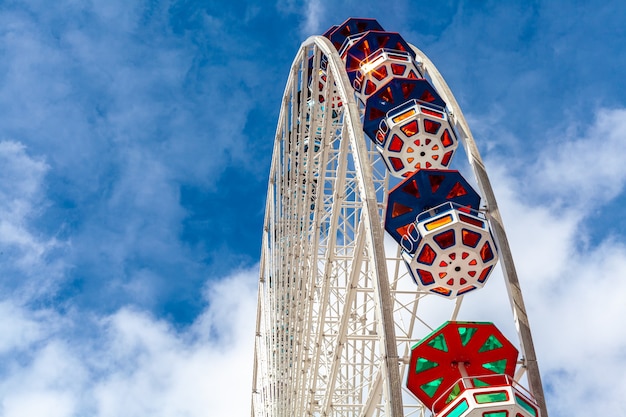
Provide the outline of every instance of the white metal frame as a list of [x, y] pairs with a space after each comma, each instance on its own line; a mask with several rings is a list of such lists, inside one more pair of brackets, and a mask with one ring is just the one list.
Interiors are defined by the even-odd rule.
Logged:
[[[339, 55], [327, 38], [316, 36], [305, 41], [295, 57], [285, 89], [276, 134], [268, 187], [260, 269], [252, 398], [252, 416], [426, 416], [429, 412], [403, 386], [411, 345], [446, 320], [455, 320], [463, 297], [447, 302], [445, 318], [433, 324], [424, 308], [418, 309], [425, 299], [438, 296], [417, 291], [404, 265], [398, 244], [385, 239], [382, 220], [391, 178], [373, 144], [364, 135], [361, 122], [362, 106], [356, 99]], [[540, 402], [543, 414], [547, 417], [530, 331], [505, 234], [488, 178], [465, 119], [442, 77], [424, 54], [415, 49], [419, 66], [448, 104], [451, 118], [463, 142], [485, 199], [507, 279], [508, 289], [520, 338], [531, 391]], [[319, 70], [322, 54], [329, 60], [326, 71]], [[317, 89], [321, 75], [327, 76], [321, 92]], [[319, 149], [311, 145], [319, 133]], [[315, 99], [322, 93], [325, 105]], [[310, 58], [313, 70], [309, 71]]]

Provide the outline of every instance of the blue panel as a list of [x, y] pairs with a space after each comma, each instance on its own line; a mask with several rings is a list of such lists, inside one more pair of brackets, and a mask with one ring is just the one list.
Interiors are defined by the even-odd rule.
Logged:
[[352, 84], [356, 77], [356, 73], [360, 66], [360, 63], [373, 53], [380, 49], [384, 49], [391, 50], [409, 52], [414, 60], [415, 54], [408, 44], [399, 34], [394, 32], [374, 31], [369, 31], [347, 50], [345, 57], [346, 70]]
[[[402, 234], [396, 230], [413, 222], [420, 213], [446, 202], [451, 202], [477, 210], [480, 205], [480, 196], [461, 175], [457, 170], [445, 170], [423, 169], [415, 172], [392, 190], [389, 194], [385, 220], [385, 230], [402, 246]], [[404, 249], [411, 253], [405, 244]]]
[[351, 36], [373, 30], [380, 31], [384, 31], [383, 27], [374, 19], [354, 18], [350, 18], [340, 25], [331, 27], [323, 36], [329, 39], [333, 44], [338, 51], [346, 39]]
[[363, 127], [365, 133], [373, 140], [379, 127], [381, 120], [385, 117], [387, 112], [399, 106], [408, 101], [413, 99], [433, 104], [442, 108], [446, 108], [446, 104], [436, 91], [426, 79], [413, 79], [393, 78], [391, 81], [384, 85], [367, 99]]

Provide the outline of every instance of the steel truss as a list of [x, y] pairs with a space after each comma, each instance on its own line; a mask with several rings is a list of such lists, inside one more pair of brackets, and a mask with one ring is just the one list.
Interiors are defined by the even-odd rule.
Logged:
[[[252, 417], [313, 416], [424, 416], [430, 413], [403, 386], [411, 345], [446, 320], [456, 320], [463, 297], [437, 305], [438, 321], [433, 321], [426, 305], [435, 296], [417, 291], [403, 263], [399, 247], [393, 242], [385, 239], [382, 221], [388, 191], [393, 181], [370, 140], [364, 137], [361, 121], [363, 106], [355, 97], [339, 55], [326, 37], [314, 36], [305, 41], [294, 60], [286, 86], [278, 123], [270, 172], [262, 244], [254, 361]], [[547, 417], [530, 330], [510, 251], [493, 192], [476, 146], [461, 111], [441, 75], [422, 52], [415, 48], [418, 67], [443, 97], [481, 189], [494, 235], [500, 248], [501, 260], [520, 341], [521, 351], [530, 388]]]

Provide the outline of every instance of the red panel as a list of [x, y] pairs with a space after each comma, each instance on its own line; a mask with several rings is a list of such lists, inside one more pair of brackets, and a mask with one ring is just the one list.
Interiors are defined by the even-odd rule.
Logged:
[[402, 64], [400, 64], [392, 63], [391, 65], [392, 73], [395, 75], [402, 75], [406, 69], [406, 65]]
[[407, 193], [419, 199], [420, 195], [416, 181], [417, 180], [410, 180], [402, 189], [402, 191]]
[[438, 287], [430, 289], [431, 292], [434, 292], [445, 296], [449, 296], [450, 295], [452, 291], [446, 288], [442, 287]]
[[459, 219], [464, 222], [482, 228], [484, 228], [484, 222], [480, 220], [473, 217], [468, 216], [460, 214]]
[[387, 87], [383, 89], [380, 94], [380, 99], [381, 99], [388, 102], [393, 103], [394, 100], [392, 92], [390, 87]]
[[481, 259], [482, 259], [485, 263], [493, 259], [494, 256], [491, 247], [489, 243], [489, 241], [487, 241], [483, 246], [480, 252]]
[[401, 226], [396, 229], [396, 232], [401, 236], [409, 235], [408, 234], [408, 229], [414, 224], [410, 223]]
[[401, 42], [397, 42], [394, 48], [396, 50], [405, 51], [406, 53], [406, 50], [404, 46]]
[[[365, 95], [369, 95], [373, 94], [376, 90], [376, 85], [368, 79], [366, 82]], [[372, 108], [371, 115], [369, 116], [373, 117], [375, 110], [377, 114], [382, 114], [379, 116], [375, 118], [381, 117], [384, 117], [384, 113], [378, 109]], [[372, 120], [375, 119], [374, 117]]]
[[370, 55], [372, 51], [371, 50], [368, 39], [363, 41], [356, 45], [359, 50], [362, 51], [364, 56], [366, 57]]
[[441, 141], [444, 147], [448, 147], [452, 145], [453, 143], [453, 141], [447, 129], [445, 129], [441, 137]]
[[430, 91], [427, 90], [426, 89], [420, 98], [421, 101], [430, 102], [432, 102], [436, 100], [434, 96], [432, 95]]
[[404, 144], [404, 143], [397, 135], [393, 135], [391, 142], [389, 145], [389, 150], [395, 152], [399, 152], [401, 151]]
[[450, 199], [458, 197], [465, 195], [467, 195], [467, 191], [460, 182], [457, 182], [452, 188], [451, 190], [446, 197], [446, 199]]
[[442, 175], [438, 175], [433, 174], [429, 175], [429, 180], [431, 187], [432, 193], [435, 194], [444, 180], [446, 178]]
[[416, 260], [421, 263], [424, 264], [428, 265], [432, 265], [436, 257], [436, 252], [427, 244], [425, 244]]
[[383, 80], [388, 74], [387, 70], [385, 66], [381, 66], [377, 68], [372, 72], [372, 76], [378, 80]]
[[443, 119], [443, 115], [442, 113], [431, 110], [424, 107], [422, 107], [421, 110], [424, 114], [440, 118], [441, 119]]
[[492, 266], [485, 268], [481, 273], [480, 278], [479, 276], [478, 282], [483, 283], [487, 278], [488, 277], [493, 266]]
[[396, 217], [407, 213], [413, 211], [413, 209], [402, 204], [395, 202], [393, 204], [392, 217]]
[[457, 293], [457, 296], [459, 296], [473, 290], [478, 288], [472, 285], [470, 286], [469, 286], [459, 290]]
[[433, 237], [433, 238], [438, 245], [439, 245], [441, 249], [445, 249], [454, 245], [455, 243], [455, 233], [454, 229], [451, 229], [437, 235]]
[[441, 126], [441, 124], [437, 122], [428, 119], [424, 119], [424, 127], [425, 131], [432, 134], [436, 134], [437, 132]]
[[346, 59], [346, 70], [349, 72], [356, 71], [360, 69], [361, 65], [361, 61], [349, 55]]
[[421, 281], [423, 285], [429, 285], [435, 283], [434, 278], [430, 272], [423, 270], [419, 270], [418, 268], [417, 272]]
[[412, 91], [415, 89], [416, 85], [413, 83], [403, 83], [402, 86], [402, 90], [404, 98], [404, 100], [408, 100], [410, 96]]
[[[436, 413], [442, 409], [447, 395], [462, 375], [459, 364], [463, 364], [464, 369], [468, 376], [473, 377], [484, 375], [497, 375], [482, 365], [505, 360], [504, 374], [513, 377], [518, 355], [518, 351], [502, 334], [492, 323], [460, 322], [448, 322], [441, 327], [423, 339], [412, 349], [407, 382], [407, 388], [413, 393], [429, 408], [433, 408]], [[429, 396], [422, 390], [421, 386], [442, 377], [441, 383], [433, 395]], [[416, 373], [417, 358], [423, 358], [438, 365]], [[490, 337], [496, 338], [502, 346], [489, 350], [481, 349]], [[473, 290], [472, 286], [460, 290], [466, 292]], [[435, 400], [443, 396], [443, 399], [435, 404]], [[472, 337], [466, 337], [473, 331]], [[505, 382], [503, 377], [501, 383]]]
[[384, 142], [385, 135], [379, 130], [376, 135], [376, 139], [377, 143], [382, 145]]
[[418, 125], [416, 119], [411, 122], [406, 124], [400, 128], [403, 132], [403, 133], [409, 137], [413, 136], [414, 135], [419, 132], [419, 130]]
[[377, 36], [378, 45], [379, 49], [384, 49], [389, 41], [390, 40], [390, 36], [386, 34], [382, 35]]
[[462, 229], [462, 240], [463, 244], [470, 247], [475, 248], [479, 241], [481, 237], [481, 235], [480, 234], [466, 229]]
[[[374, 107], [372, 107], [370, 112], [369, 119], [371, 120], [375, 120], [381, 118], [385, 116], [385, 113], [382, 111]], [[368, 81], [368, 83], [374, 85], [374, 84]], [[367, 87], [366, 85], [366, 89], [367, 91]]]
[[401, 171], [403, 168], [404, 170], [404, 164], [401, 159], [393, 157], [390, 157], [389, 159], [392, 166], [394, 170], [399, 171]]

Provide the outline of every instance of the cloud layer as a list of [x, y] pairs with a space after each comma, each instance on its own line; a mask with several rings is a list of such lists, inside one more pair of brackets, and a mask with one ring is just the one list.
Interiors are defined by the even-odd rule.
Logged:
[[[419, 3], [400, 1], [381, 7], [379, 2], [278, 1], [274, 3], [173, 1], [56, 1], [5, 1], [0, 8], [0, 312], [0, 416], [160, 416], [245, 415], [249, 412], [258, 261], [267, 176], [276, 121], [288, 68], [301, 41], [353, 15], [372, 17], [426, 51], [442, 71], [468, 116], [493, 182], [514, 253], [532, 325], [551, 416], [626, 414], [619, 395], [626, 389], [622, 303], [626, 257], [626, 220], [622, 220], [625, 180], [626, 92], [622, 77], [626, 58], [620, 54], [626, 8], [615, 0], [598, 4], [534, 1], [521, 6], [498, 1]], [[504, 285], [496, 277], [463, 308], [469, 318], [488, 318], [507, 310], [507, 300], [497, 296]], [[510, 323], [508, 316], [493, 319]]]
[[[607, 227], [600, 238], [592, 238], [590, 231], [607, 220], [598, 218], [603, 206], [612, 199], [620, 198], [626, 181], [621, 164], [614, 163], [625, 151], [623, 141], [626, 118], [624, 109], [599, 109], [591, 124], [585, 127], [580, 136], [570, 136], [563, 141], [547, 143], [534, 163], [513, 171], [506, 166], [518, 166], [514, 161], [490, 159], [488, 166], [508, 233], [530, 320], [550, 412], [556, 416], [619, 413], [626, 410], [619, 398], [626, 381], [621, 370], [626, 367], [626, 360], [621, 352], [626, 348], [626, 336], [621, 330], [620, 317], [624, 309], [620, 295], [626, 290], [626, 282], [622, 279], [626, 266], [626, 247], [622, 236]], [[498, 317], [497, 311], [502, 311], [502, 302], [495, 302], [496, 292], [485, 289], [469, 307], [470, 314], [475, 311], [483, 317]]]
[[[210, 306], [187, 330], [179, 331], [166, 322], [141, 311], [124, 308], [109, 316], [85, 317], [78, 312], [62, 316], [48, 310], [30, 311], [6, 300], [0, 304], [4, 324], [0, 329], [3, 336], [0, 350], [3, 360], [0, 388], [0, 415], [8, 417], [30, 415], [65, 416], [159, 416], [244, 415], [249, 412], [252, 360], [252, 345], [256, 308], [255, 269], [241, 272], [207, 286], [204, 296]], [[90, 335], [79, 335], [86, 320], [90, 325]]]

